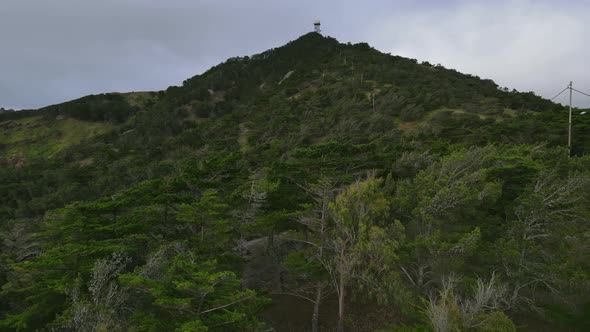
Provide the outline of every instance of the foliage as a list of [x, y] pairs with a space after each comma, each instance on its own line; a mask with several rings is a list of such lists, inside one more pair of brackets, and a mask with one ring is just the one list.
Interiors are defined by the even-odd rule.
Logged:
[[[290, 304], [271, 304], [262, 296], [293, 295], [311, 306], [311, 329], [356, 328], [354, 320], [369, 312], [386, 313], [358, 330], [424, 330], [513, 331], [517, 325], [536, 320], [552, 329], [587, 330], [590, 286], [589, 201], [590, 169], [588, 119], [575, 110], [572, 158], [567, 157], [567, 109], [533, 94], [501, 89], [492, 81], [414, 60], [380, 53], [366, 44], [343, 44], [313, 32], [283, 46], [248, 57], [233, 58], [160, 93], [100, 94], [41, 109], [0, 113], [0, 329], [8, 331], [64, 330], [188, 331], [263, 330], [264, 320], [289, 319], [275, 310], [296, 311]], [[243, 286], [251, 275], [270, 281], [265, 289], [248, 289]]]

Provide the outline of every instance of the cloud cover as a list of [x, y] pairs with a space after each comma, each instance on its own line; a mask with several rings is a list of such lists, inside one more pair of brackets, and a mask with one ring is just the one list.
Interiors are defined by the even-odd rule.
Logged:
[[[590, 13], [590, 2], [585, 0], [571, 1], [526, 0], [502, 1], [346, 1], [201, 0], [100, 0], [2, 0], [0, 7], [0, 107], [35, 108], [76, 98], [87, 94], [118, 91], [160, 90], [201, 72], [233, 56], [248, 55], [281, 45], [311, 30], [313, 19], [321, 19], [324, 33], [344, 42], [368, 42], [379, 50], [426, 61], [494, 80], [500, 85], [536, 93], [550, 98], [572, 80], [577, 88], [584, 91], [590, 90], [590, 47], [586, 21]], [[575, 96], [576, 105], [590, 108], [590, 97]]]

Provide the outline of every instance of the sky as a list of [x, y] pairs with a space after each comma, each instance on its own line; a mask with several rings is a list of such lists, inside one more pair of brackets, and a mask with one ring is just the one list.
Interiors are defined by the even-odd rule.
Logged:
[[[500, 86], [521, 91], [532, 91], [549, 99], [566, 87], [571, 79], [578, 90], [590, 93], [590, 0], [444, 0], [356, 0], [108, 0], [0, 0], [0, 107], [20, 109], [36, 108], [96, 93], [161, 90], [200, 73], [230, 57], [255, 54], [283, 44], [313, 30], [313, 20], [321, 19], [323, 33], [344, 42], [366, 42], [380, 51], [425, 61], [493, 80]], [[574, 104], [579, 107], [590, 107], [590, 97], [574, 95]], [[566, 103], [567, 98], [565, 93], [555, 101]]]

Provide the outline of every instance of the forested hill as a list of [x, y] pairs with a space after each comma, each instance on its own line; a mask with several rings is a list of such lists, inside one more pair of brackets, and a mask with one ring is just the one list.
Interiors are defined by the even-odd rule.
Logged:
[[0, 331], [255, 331], [282, 330], [411, 331], [514, 331], [517, 327], [530, 331], [588, 330], [590, 313], [590, 223], [590, 117], [574, 112], [572, 158], [567, 158], [567, 109], [538, 96], [498, 87], [493, 81], [410, 59], [381, 53], [366, 44], [345, 44], [312, 32], [282, 46], [253, 56], [233, 58], [166, 91], [93, 95], [36, 110], [0, 112]]

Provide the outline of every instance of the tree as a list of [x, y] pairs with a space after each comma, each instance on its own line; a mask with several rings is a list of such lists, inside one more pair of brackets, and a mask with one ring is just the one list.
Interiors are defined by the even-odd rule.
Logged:
[[[253, 233], [260, 228], [260, 215], [265, 212], [262, 210], [266, 207], [269, 194], [277, 189], [279, 183], [271, 181], [267, 178], [266, 170], [259, 170], [259, 171], [251, 177], [248, 188], [241, 188], [241, 198], [245, 201], [245, 205], [240, 209], [234, 212], [234, 216], [239, 223], [237, 228], [240, 235], [238, 242], [238, 250], [242, 255], [246, 255], [246, 250], [247, 236]], [[270, 235], [269, 243], [272, 243], [273, 232], [271, 230]], [[263, 219], [263, 224], [266, 224]]]
[[305, 226], [305, 237], [292, 239], [304, 245], [303, 249], [290, 253], [283, 263], [289, 272], [291, 279], [298, 281], [295, 290], [289, 290], [289, 294], [305, 299], [313, 304], [313, 312], [311, 322], [312, 332], [318, 332], [319, 314], [322, 301], [326, 296], [326, 292], [329, 282], [322, 264], [326, 256], [328, 236], [330, 235], [331, 229], [329, 204], [333, 200], [336, 190], [334, 182], [326, 178], [322, 178], [317, 183], [302, 187], [313, 200], [313, 204], [304, 204], [304, 209], [297, 218], [298, 222]]
[[431, 294], [426, 302], [425, 314], [432, 328], [436, 332], [467, 331], [491, 331], [516, 332], [515, 324], [501, 311], [507, 307], [505, 286], [498, 282], [496, 275], [493, 273], [488, 281], [478, 278], [475, 285], [472, 289], [472, 293], [464, 296], [458, 293], [458, 284], [460, 280], [454, 275], [449, 275], [443, 278], [442, 287], [437, 294]]
[[588, 208], [589, 197], [587, 189], [590, 185], [590, 176], [582, 174], [573, 174], [566, 176], [559, 176], [557, 168], [550, 171], [542, 171], [535, 182], [520, 196], [509, 226], [507, 236], [499, 241], [499, 254], [505, 274], [510, 282], [512, 294], [510, 300], [512, 305], [522, 304], [533, 305], [537, 289], [558, 293], [565, 275], [577, 267], [568, 264], [573, 260], [582, 260], [578, 255], [584, 253], [573, 249], [580, 235], [589, 230], [590, 212]]
[[68, 289], [71, 305], [52, 325], [64, 330], [85, 332], [104, 331], [124, 331], [125, 322], [123, 304], [126, 300], [126, 289], [121, 287], [118, 283], [119, 274], [123, 272], [130, 262], [130, 258], [126, 255], [121, 253], [113, 253], [110, 257], [102, 259], [96, 261], [92, 270], [91, 278], [88, 284], [88, 294], [82, 290], [82, 281], [80, 277], [76, 279], [73, 285]]
[[129, 318], [131, 326], [143, 331], [204, 331], [227, 330], [251, 330], [260, 326], [254, 315], [260, 310], [267, 300], [258, 296], [253, 290], [241, 289], [239, 280], [233, 272], [219, 270], [215, 260], [205, 260], [196, 255], [185, 245], [179, 242], [173, 242], [162, 247], [150, 255], [145, 265], [137, 267], [134, 272], [120, 275], [118, 280], [130, 290], [130, 301], [127, 305], [132, 308], [133, 316]]
[[489, 163], [496, 149], [491, 146], [481, 148], [472, 148], [466, 151], [458, 151], [446, 157], [420, 172], [411, 180], [398, 181], [394, 194], [393, 203], [397, 217], [402, 220], [406, 230], [407, 238], [401, 251], [403, 258], [399, 266], [408, 281], [419, 292], [427, 291], [430, 284], [436, 280], [437, 276], [444, 275], [461, 268], [463, 261], [474, 253], [481, 237], [481, 229], [477, 225], [487, 218], [486, 207], [494, 203], [500, 195], [501, 189], [500, 184], [489, 180], [482, 168]]
[[176, 214], [176, 220], [186, 225], [188, 229], [193, 236], [198, 235], [194, 241], [199, 244], [202, 249], [210, 249], [213, 247], [223, 247], [224, 243], [228, 240], [227, 232], [231, 229], [228, 224], [228, 220], [224, 218], [228, 205], [223, 202], [219, 197], [217, 191], [213, 189], [206, 189], [203, 193], [198, 201], [191, 204], [182, 204], [178, 206], [178, 210]]
[[388, 229], [384, 228], [389, 211], [389, 203], [380, 187], [382, 180], [371, 176], [366, 180], [356, 182], [342, 190], [329, 205], [330, 215], [333, 224], [327, 245], [331, 254], [322, 261], [330, 276], [331, 282], [338, 297], [338, 331], [344, 331], [346, 293], [351, 286], [364, 287], [370, 293], [378, 289], [382, 290], [382, 281], [396, 285], [397, 274], [393, 270], [397, 256], [395, 252], [399, 245], [395, 235], [388, 234], [388, 231], [400, 231], [397, 227]]

